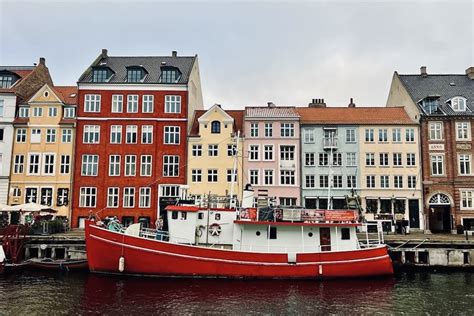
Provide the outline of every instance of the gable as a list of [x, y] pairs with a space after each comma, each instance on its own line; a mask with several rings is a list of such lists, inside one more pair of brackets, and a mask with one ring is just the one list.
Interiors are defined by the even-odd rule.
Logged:
[[45, 84], [29, 99], [28, 103], [62, 103], [61, 99], [56, 94], [54, 90], [50, 88], [48, 84]]
[[234, 119], [228, 114], [218, 105], [217, 104], [213, 106], [201, 116], [198, 119], [199, 123], [204, 124], [205, 124], [212, 120], [216, 120], [220, 121], [224, 123], [233, 123]]

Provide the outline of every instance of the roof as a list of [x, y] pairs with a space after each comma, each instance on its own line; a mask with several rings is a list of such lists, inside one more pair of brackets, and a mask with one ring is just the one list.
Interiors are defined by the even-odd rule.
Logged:
[[73, 105], [77, 105], [77, 87], [75, 86], [54, 86], [53, 90], [61, 100], [64, 104]]
[[345, 107], [308, 108], [303, 108], [301, 107], [296, 109], [300, 116], [300, 124], [336, 124], [359, 125], [383, 125], [397, 125], [416, 124], [410, 118], [403, 107], [357, 107], [353, 108]]
[[81, 83], [85, 83], [92, 82], [92, 67], [100, 66], [107, 67], [114, 73], [109, 81], [103, 83], [99, 82], [96, 84], [121, 83], [127, 83], [127, 67], [136, 66], [144, 68], [147, 73], [143, 82], [133, 84], [160, 83], [161, 67], [173, 67], [178, 68], [181, 73], [181, 77], [176, 84], [185, 84], [188, 82], [195, 60], [198, 56], [145, 56], [141, 57], [137, 56], [127, 56], [123, 57], [111, 56], [102, 56], [77, 80]]
[[[427, 76], [415, 75], [400, 75], [397, 73], [401, 81], [407, 90], [413, 101], [416, 104], [423, 99], [429, 96], [439, 96], [439, 101], [441, 113], [437, 114], [433, 114], [433, 116], [446, 115], [474, 115], [474, 80], [469, 78], [467, 75], [455, 74], [428, 74]], [[456, 96], [461, 96], [467, 98], [467, 103], [468, 111], [464, 112], [456, 112], [445, 102]], [[423, 111], [422, 114], [426, 115]]]
[[12, 87], [8, 88], [0, 88], [0, 92], [14, 92], [16, 87], [20, 81], [27, 77], [29, 75], [34, 71], [36, 67], [34, 66], [0, 66], [0, 72], [3, 71], [8, 71], [14, 73], [20, 77], [13, 85]]
[[[235, 132], [239, 130], [240, 130], [241, 134], [242, 137], [243, 135], [243, 129], [244, 111], [242, 110], [223, 110], [234, 119], [234, 130]], [[198, 119], [208, 111], [206, 110], [195, 110], [191, 129], [189, 133], [189, 136], [199, 136], [199, 124]]]
[[245, 117], [248, 118], [293, 118], [298, 119], [299, 115], [295, 108], [296, 107], [282, 106], [265, 106], [267, 107], [262, 106], [258, 107], [245, 107]]

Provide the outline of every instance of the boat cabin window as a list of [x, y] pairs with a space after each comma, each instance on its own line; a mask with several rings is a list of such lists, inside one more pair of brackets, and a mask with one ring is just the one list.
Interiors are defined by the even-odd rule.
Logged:
[[260, 231], [256, 231], [256, 236], [260, 236], [261, 235]]
[[221, 218], [221, 214], [220, 213], [216, 213], [215, 216], [215, 220], [220, 220]]
[[271, 239], [277, 239], [277, 227], [270, 227], [269, 230], [268, 238]]
[[185, 212], [181, 212], [181, 218], [182, 220], [186, 220], [187, 218], [187, 213]]
[[172, 219], [177, 219], [178, 217], [178, 212], [177, 211], [173, 211], [172, 214]]
[[204, 219], [204, 213], [203, 212], [199, 212], [198, 215], [198, 219]]
[[313, 237], [313, 233], [311, 232], [309, 232], [308, 235], [309, 237]]
[[344, 240], [350, 240], [350, 229], [348, 228], [341, 228], [341, 239]]

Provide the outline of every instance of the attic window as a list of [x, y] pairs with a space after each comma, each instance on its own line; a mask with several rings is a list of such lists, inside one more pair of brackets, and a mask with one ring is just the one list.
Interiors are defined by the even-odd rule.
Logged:
[[434, 114], [438, 109], [439, 104], [439, 100], [440, 99], [436, 98], [429, 97], [422, 100], [421, 104], [425, 112], [429, 115]]
[[181, 76], [181, 74], [177, 68], [171, 67], [162, 67], [161, 69], [161, 73], [160, 82], [163, 83], [177, 83]]
[[12, 75], [0, 75], [0, 88], [9, 88], [13, 85], [14, 79]]
[[462, 112], [466, 111], [466, 99], [462, 97], [455, 97], [451, 99], [451, 106], [454, 111], [458, 112]]
[[93, 70], [93, 74], [92, 79], [93, 82], [106, 82], [109, 76], [109, 72], [107, 69], [101, 68], [103, 69], [97, 69]]
[[132, 67], [127, 69], [127, 82], [141, 82], [144, 78], [145, 71], [141, 68], [136, 67]]
[[214, 134], [219, 134], [221, 131], [221, 123], [218, 121], [213, 121], [211, 124], [211, 133]]

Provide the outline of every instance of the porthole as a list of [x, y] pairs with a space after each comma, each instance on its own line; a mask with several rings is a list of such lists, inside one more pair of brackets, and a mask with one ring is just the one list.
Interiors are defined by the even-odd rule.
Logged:
[[311, 232], [309, 232], [308, 235], [309, 237], [313, 237], [313, 233]]
[[256, 235], [259, 236], [261, 235], [260, 231], [256, 231]]

